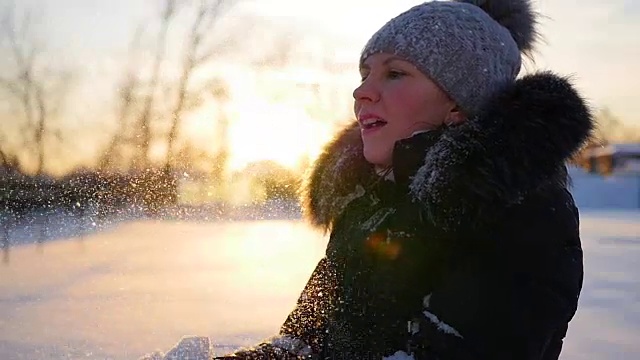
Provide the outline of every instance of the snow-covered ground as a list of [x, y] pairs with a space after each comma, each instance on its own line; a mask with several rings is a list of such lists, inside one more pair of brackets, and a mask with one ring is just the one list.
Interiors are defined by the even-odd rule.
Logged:
[[638, 276], [640, 266], [640, 211], [616, 211], [608, 213], [604, 211], [590, 212], [583, 210], [581, 227], [585, 261], [585, 282], [577, 316], [570, 328], [563, 359], [640, 359], [640, 345], [637, 341], [640, 337], [640, 280]]
[[[314, 266], [323, 253], [326, 240], [321, 234], [294, 220], [219, 222], [138, 221], [118, 224], [101, 232], [43, 243], [31, 243], [12, 247], [0, 267], [0, 359], [134, 359], [155, 349], [167, 350], [185, 335], [209, 336], [219, 352], [223, 353], [273, 334], [287, 315]], [[597, 359], [640, 359], [640, 291], [640, 211], [583, 210], [582, 225], [587, 274], [579, 312], [571, 327], [562, 359], [568, 360]]]
[[570, 172], [573, 184], [573, 195], [579, 207], [583, 209], [622, 209], [626, 210], [631, 209], [640, 209], [640, 173], [623, 173], [612, 176], [604, 177], [592, 174], [588, 174], [577, 168], [571, 168]]
[[299, 222], [271, 220], [258, 222], [194, 223], [141, 221], [122, 224], [108, 231], [84, 237], [11, 247], [7, 263], [0, 265], [0, 359], [134, 359], [154, 349], [171, 347], [183, 334], [209, 335], [222, 351], [249, 344], [275, 331], [293, 305], [298, 294], [323, 251], [325, 241], [322, 236]]

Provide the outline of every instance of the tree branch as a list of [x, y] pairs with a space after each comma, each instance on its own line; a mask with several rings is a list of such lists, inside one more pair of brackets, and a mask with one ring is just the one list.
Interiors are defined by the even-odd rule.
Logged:
[[0, 77], [0, 87], [1, 87], [7, 90], [11, 95], [15, 96], [17, 100], [21, 100], [25, 95], [23, 89], [18, 85], [17, 85], [15, 80], [11, 80], [4, 78]]

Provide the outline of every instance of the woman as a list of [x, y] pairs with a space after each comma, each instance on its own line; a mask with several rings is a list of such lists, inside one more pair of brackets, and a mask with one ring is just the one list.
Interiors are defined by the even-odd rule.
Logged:
[[403, 354], [425, 360], [482, 359], [558, 359], [570, 320], [576, 311], [583, 273], [577, 209], [569, 192], [565, 161], [585, 142], [592, 128], [592, 118], [586, 104], [566, 80], [548, 72], [518, 78], [522, 55], [531, 52], [536, 37], [534, 16], [528, 0], [430, 2], [418, 5], [388, 22], [373, 36], [363, 50], [360, 65], [362, 83], [354, 92], [356, 121], [338, 134], [317, 160], [304, 191], [306, 210], [313, 223], [331, 232], [325, 258], [321, 260], [277, 337], [223, 358], [260, 359], [378, 359]]

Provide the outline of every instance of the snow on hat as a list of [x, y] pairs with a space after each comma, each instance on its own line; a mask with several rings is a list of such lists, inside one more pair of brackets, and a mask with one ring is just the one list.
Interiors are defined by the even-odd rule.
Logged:
[[364, 47], [360, 59], [360, 65], [371, 55], [377, 53], [386, 53], [393, 54], [412, 63], [420, 70], [441, 86], [468, 115], [476, 113], [488, 99], [504, 86], [515, 80], [521, 68], [521, 53], [526, 54], [531, 51], [537, 36], [535, 15], [529, 0], [455, 0], [453, 1], [432, 1], [415, 6], [392, 19], [376, 32]]

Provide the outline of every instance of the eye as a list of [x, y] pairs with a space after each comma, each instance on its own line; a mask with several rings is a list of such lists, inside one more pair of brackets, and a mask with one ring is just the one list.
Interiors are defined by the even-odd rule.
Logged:
[[402, 77], [406, 75], [404, 72], [396, 70], [389, 70], [387, 74], [387, 76], [391, 79], [397, 79]]

